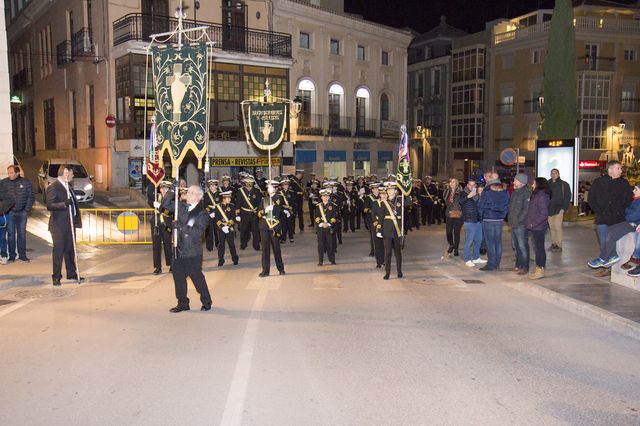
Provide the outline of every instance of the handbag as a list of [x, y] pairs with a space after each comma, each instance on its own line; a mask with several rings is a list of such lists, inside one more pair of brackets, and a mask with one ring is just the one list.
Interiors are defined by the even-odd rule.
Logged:
[[448, 217], [451, 218], [461, 218], [462, 216], [462, 211], [460, 210], [450, 210], [448, 214]]

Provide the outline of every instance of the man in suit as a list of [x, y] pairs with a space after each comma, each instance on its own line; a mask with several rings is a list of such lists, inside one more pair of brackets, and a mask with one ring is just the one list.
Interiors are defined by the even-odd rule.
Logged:
[[60, 165], [58, 172], [58, 179], [51, 184], [46, 191], [46, 201], [47, 209], [51, 212], [48, 228], [51, 234], [53, 242], [53, 271], [52, 278], [54, 286], [61, 286], [62, 273], [62, 262], [64, 258], [67, 279], [75, 280], [79, 283], [83, 282], [84, 278], [78, 276], [75, 260], [75, 228], [81, 228], [81, 220], [79, 206], [71, 185], [74, 176], [72, 166]]
[[173, 262], [173, 273], [175, 292], [178, 303], [170, 312], [176, 313], [190, 309], [187, 294], [187, 283], [186, 278], [190, 277], [200, 297], [202, 304], [201, 311], [211, 310], [212, 300], [202, 269], [202, 260], [203, 256], [202, 241], [204, 233], [209, 223], [209, 216], [200, 203], [203, 197], [203, 192], [201, 186], [193, 185], [187, 189], [185, 204], [179, 205], [178, 220], [174, 224], [177, 230], [178, 245], [176, 257]]
[[281, 222], [280, 221], [282, 209], [282, 197], [276, 194], [276, 190], [272, 182], [267, 181], [267, 196], [260, 200], [258, 213], [259, 221], [260, 236], [262, 247], [262, 270], [259, 277], [267, 277], [270, 273], [270, 252], [273, 248], [274, 259], [280, 275], [285, 275], [284, 265], [281, 254], [280, 243]]

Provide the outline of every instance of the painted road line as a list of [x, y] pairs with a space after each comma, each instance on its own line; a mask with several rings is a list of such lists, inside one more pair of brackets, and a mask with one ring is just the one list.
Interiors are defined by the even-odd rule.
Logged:
[[17, 303], [9, 306], [9, 307], [1, 311], [0, 312], [0, 318], [1, 318], [17, 310], [34, 301], [36, 299], [24, 299]]
[[[232, 379], [228, 395], [220, 424], [225, 426], [242, 424], [243, 415], [247, 390], [251, 369], [257, 334], [260, 321], [260, 313], [264, 306], [269, 289], [263, 286], [259, 291], [251, 310], [251, 315], [246, 326], [238, 358]], [[257, 277], [252, 280], [257, 288], [265, 279]], [[282, 281], [282, 276], [273, 277], [273, 281]]]

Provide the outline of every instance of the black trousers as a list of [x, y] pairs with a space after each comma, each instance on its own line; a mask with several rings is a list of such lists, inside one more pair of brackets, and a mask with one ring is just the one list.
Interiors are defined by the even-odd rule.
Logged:
[[422, 204], [422, 224], [426, 224], [430, 225], [434, 224], [437, 219], [439, 225], [441, 221], [439, 216], [436, 217], [436, 211], [439, 206], [435, 205], [432, 201], [428, 201]]
[[374, 253], [376, 260], [376, 265], [383, 265], [385, 262], [385, 251], [384, 238], [379, 238], [375, 235], [376, 231], [372, 229], [372, 234], [374, 241]]
[[52, 277], [54, 279], [62, 279], [62, 264], [64, 259], [67, 279], [77, 278], [77, 271], [75, 262], [73, 236], [69, 226], [65, 229], [61, 230], [55, 229], [51, 231], [53, 244], [52, 255], [53, 270]]
[[285, 214], [281, 219], [281, 234], [280, 241], [284, 243], [287, 239], [292, 240], [294, 239], [296, 219], [296, 215], [292, 213], [288, 219]]
[[356, 229], [360, 229], [361, 225], [361, 218], [364, 214], [362, 208], [358, 207], [356, 207], [355, 215], [356, 219]]
[[219, 239], [218, 240], [217, 227], [214, 219], [209, 218], [209, 224], [205, 232], [206, 249], [210, 252], [213, 251], [214, 247], [217, 247]]
[[446, 232], [447, 240], [448, 244], [456, 250], [459, 250], [460, 236], [462, 224], [462, 218], [448, 218], [446, 224]]
[[173, 254], [171, 232], [163, 223], [159, 223], [158, 227], [152, 226], [152, 237], [153, 263], [154, 269], [161, 269], [162, 265], [162, 253], [164, 250], [165, 263], [167, 266], [171, 266]]
[[255, 250], [260, 250], [260, 232], [258, 226], [258, 221], [257, 217], [253, 216], [246, 215], [241, 218], [240, 227], [240, 245], [241, 249], [246, 248], [250, 238], [252, 240], [252, 245]]
[[221, 229], [217, 229], [218, 245], [217, 244], [218, 253], [218, 257], [219, 263], [224, 262], [225, 250], [226, 249], [225, 245], [228, 244], [232, 259], [234, 263], [238, 261], [238, 256], [235, 245], [234, 236], [234, 231], [225, 234]]
[[262, 273], [266, 274], [270, 274], [270, 265], [271, 249], [273, 249], [274, 256], [277, 268], [279, 272], [284, 272], [284, 264], [282, 259], [279, 236], [276, 236], [275, 232], [271, 230], [260, 230], [262, 245]]
[[342, 225], [341, 221], [338, 221], [335, 225], [334, 229], [335, 231], [334, 235], [336, 236], [337, 242], [338, 244], [342, 244]]
[[296, 212], [295, 217], [296, 215], [299, 220], [299, 227], [300, 231], [304, 231], [304, 218], [303, 205], [304, 197], [299, 195], [296, 199]]
[[310, 222], [310, 226], [313, 227], [315, 223], [314, 218], [314, 211], [315, 207], [312, 201], [309, 201], [308, 203]]
[[343, 231], [348, 233], [349, 229], [353, 232], [355, 231], [355, 211], [351, 210], [345, 210], [342, 215], [343, 225]]
[[202, 272], [202, 257], [196, 257], [176, 258], [173, 263], [173, 274], [176, 298], [178, 299], [178, 305], [184, 307], [189, 306], [189, 299], [187, 296], [187, 277], [191, 278], [196, 290], [200, 294], [200, 299], [203, 305], [212, 305], [212, 299], [204, 275]]
[[324, 253], [326, 252], [330, 262], [335, 262], [335, 252], [334, 239], [331, 233], [331, 228], [322, 228], [318, 227], [317, 231], [317, 235], [318, 255], [319, 263], [323, 263], [324, 259]]
[[392, 254], [395, 254], [396, 261], [397, 267], [397, 272], [400, 273], [402, 272], [402, 256], [401, 249], [400, 238], [395, 236], [389, 237], [385, 236], [384, 239], [385, 266], [386, 275], [389, 275], [391, 271], [391, 260]]
[[411, 212], [412, 212], [411, 217], [412, 225], [416, 227], [416, 229], [420, 229], [420, 210], [418, 206], [417, 205], [413, 205]]
[[365, 227], [369, 230], [370, 244], [370, 254], [376, 253], [375, 252], [374, 244], [375, 234], [375, 230], [373, 230], [372, 221], [371, 217], [368, 216], [370, 215], [365, 215], [364, 219]]

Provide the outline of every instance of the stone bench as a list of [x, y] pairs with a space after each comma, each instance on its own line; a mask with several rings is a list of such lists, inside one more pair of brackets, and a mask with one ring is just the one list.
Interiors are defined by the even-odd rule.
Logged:
[[621, 265], [627, 261], [631, 256], [635, 248], [635, 232], [627, 234], [617, 241], [616, 246], [616, 250], [621, 259], [621, 260], [612, 267], [611, 274], [611, 282], [636, 290], [640, 291], [640, 277], [636, 278], [628, 276], [625, 270], [621, 269]]

